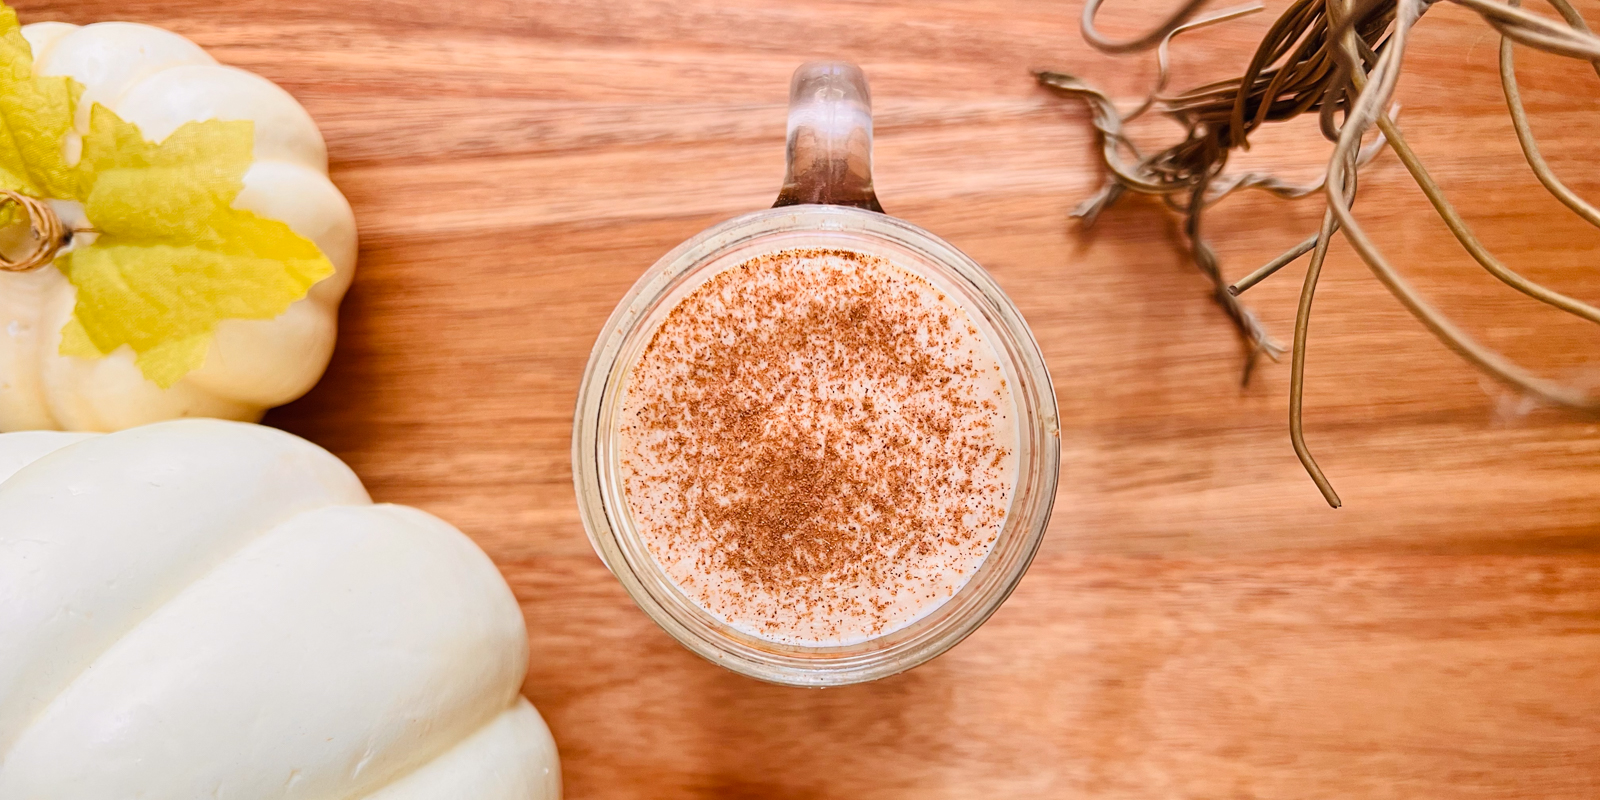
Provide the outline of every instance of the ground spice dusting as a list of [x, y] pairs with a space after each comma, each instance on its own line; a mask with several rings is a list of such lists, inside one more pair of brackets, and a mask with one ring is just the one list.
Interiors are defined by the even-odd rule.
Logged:
[[812, 249], [769, 253], [717, 275], [681, 301], [664, 320], [630, 375], [622, 412], [622, 463], [629, 508], [649, 549], [671, 578], [700, 606], [747, 632], [780, 642], [813, 644], [858, 642], [903, 627], [953, 595], [984, 559], [1003, 525], [1015, 475], [1015, 410], [995, 355], [961, 308], [920, 277], [881, 259], [849, 251]]

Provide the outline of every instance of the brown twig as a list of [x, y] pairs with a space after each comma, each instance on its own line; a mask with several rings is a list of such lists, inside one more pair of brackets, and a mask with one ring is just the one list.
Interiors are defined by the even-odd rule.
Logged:
[[13, 260], [0, 253], [0, 271], [13, 272], [30, 272], [52, 263], [59, 250], [69, 242], [70, 233], [54, 210], [46, 201], [10, 190], [0, 190], [0, 205], [13, 204], [26, 215], [32, 241], [32, 248], [20, 258]]
[[[1251, 345], [1245, 376], [1270, 341], [1253, 314], [1233, 298], [1309, 252], [1312, 256], [1299, 301], [1291, 363], [1290, 432], [1296, 454], [1331, 506], [1339, 507], [1340, 501], [1304, 442], [1302, 415], [1306, 345], [1314, 290], [1333, 235], [1341, 232], [1388, 290], [1438, 338], [1475, 366], [1513, 388], [1552, 403], [1582, 409], [1600, 408], [1600, 400], [1582, 390], [1541, 378], [1480, 344], [1420, 296], [1390, 264], [1353, 215], [1357, 173], [1383, 146], [1392, 149], [1461, 245], [1485, 271], [1523, 294], [1581, 318], [1600, 323], [1600, 309], [1528, 279], [1501, 262], [1476, 238], [1396, 126], [1397, 107], [1389, 110], [1411, 30], [1433, 0], [1294, 0], [1269, 29], [1240, 77], [1207, 84], [1170, 97], [1162, 94], [1168, 81], [1167, 45], [1175, 34], [1253, 11], [1240, 8], [1190, 22], [1205, 0], [1189, 0], [1157, 27], [1134, 39], [1113, 43], [1093, 25], [1102, 0], [1088, 0], [1083, 19], [1084, 38], [1100, 50], [1117, 53], [1157, 48], [1158, 88], [1131, 115], [1118, 115], [1111, 98], [1078, 78], [1055, 72], [1035, 73], [1041, 84], [1090, 104], [1108, 173], [1108, 183], [1074, 213], [1087, 223], [1128, 192], [1156, 195], [1183, 217], [1193, 260], [1214, 284], [1215, 295]], [[1540, 154], [1521, 101], [1513, 64], [1513, 42], [1590, 62], [1600, 75], [1600, 41], [1566, 0], [1548, 0], [1566, 24], [1493, 0], [1449, 0], [1474, 11], [1501, 34], [1500, 75], [1513, 125], [1531, 169], [1550, 193], [1589, 223], [1600, 226], [1600, 210], [1575, 194], [1558, 179]], [[1240, 188], [1260, 188], [1287, 200], [1323, 192], [1328, 203], [1319, 231], [1237, 282], [1225, 284], [1215, 252], [1201, 236], [1203, 210]], [[1250, 133], [1264, 125], [1315, 111], [1324, 136], [1335, 143], [1324, 178], [1312, 184], [1294, 184], [1263, 173], [1226, 174], [1223, 169], [1232, 150], [1247, 148]], [[1123, 124], [1153, 108], [1176, 121], [1186, 130], [1183, 139], [1161, 151], [1144, 157], [1123, 130]], [[1363, 147], [1362, 137], [1376, 127], [1377, 140]]]
[[[1398, 80], [1407, 35], [1425, 8], [1419, 0], [1398, 0], [1400, 11], [1394, 33], [1395, 46], [1377, 65], [1371, 75], [1363, 75], [1358, 64], [1352, 71], [1352, 79], [1361, 91], [1344, 126], [1330, 162], [1330, 176], [1326, 191], [1330, 208], [1339, 219], [1344, 235], [1376, 276], [1406, 308], [1438, 338], [1479, 369], [1507, 385], [1551, 403], [1586, 410], [1600, 409], [1600, 400], [1579, 387], [1568, 386], [1538, 376], [1498, 353], [1482, 345], [1420, 296], [1394, 268], [1347, 209], [1341, 186], [1342, 160], [1355, 148], [1363, 132], [1375, 124], [1390, 134], [1392, 147], [1398, 132], [1380, 109], [1392, 95]], [[1348, 65], [1358, 57], [1347, 41], [1341, 51]]]
[[[1500, 77], [1510, 116], [1521, 147], [1532, 171], [1549, 192], [1578, 215], [1593, 225], [1600, 227], [1600, 211], [1570, 190], [1553, 172], [1543, 157], [1533, 136], [1521, 97], [1514, 66], [1514, 47], [1511, 37], [1502, 36], [1499, 53]], [[1548, 0], [1573, 28], [1589, 30], [1584, 20], [1566, 0]], [[1595, 65], [1596, 72], [1600, 75], [1600, 65]], [[1514, 6], [1519, 0], [1510, 0]]]

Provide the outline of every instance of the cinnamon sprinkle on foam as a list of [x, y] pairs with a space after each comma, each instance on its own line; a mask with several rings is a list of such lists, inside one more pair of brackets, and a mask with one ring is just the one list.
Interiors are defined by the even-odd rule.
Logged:
[[651, 554], [691, 600], [739, 629], [774, 641], [801, 644], [843, 644], [884, 635], [919, 618], [952, 596], [981, 564], [1004, 523], [1015, 477], [1015, 408], [995, 355], [961, 308], [923, 279], [880, 258], [843, 250], [811, 249], [768, 253], [717, 275], [690, 293], [666, 317], [630, 374], [622, 411], [622, 463], [629, 509]]

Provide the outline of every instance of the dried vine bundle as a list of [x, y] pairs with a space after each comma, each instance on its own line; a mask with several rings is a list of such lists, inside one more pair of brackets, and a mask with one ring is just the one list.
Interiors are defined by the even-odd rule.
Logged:
[[[1548, 403], [1583, 410], [1600, 410], [1600, 397], [1539, 376], [1482, 345], [1416, 292], [1366, 233], [1353, 213], [1358, 170], [1386, 146], [1393, 151], [1464, 249], [1490, 274], [1525, 295], [1581, 318], [1600, 323], [1600, 309], [1529, 280], [1503, 264], [1480, 243], [1399, 131], [1391, 102], [1400, 76], [1410, 31], [1434, 0], [1296, 0], [1270, 27], [1242, 75], [1168, 96], [1168, 48], [1174, 36], [1262, 10], [1254, 5], [1195, 18], [1207, 0], [1189, 0], [1159, 26], [1136, 38], [1115, 42], [1099, 32], [1094, 21], [1103, 0], [1087, 0], [1082, 19], [1083, 35], [1092, 46], [1109, 54], [1155, 50], [1159, 81], [1149, 97], [1131, 112], [1120, 112], [1109, 96], [1073, 75], [1048, 71], [1036, 73], [1041, 85], [1089, 104], [1108, 178], [1100, 190], [1072, 213], [1088, 224], [1128, 192], [1158, 196], [1182, 217], [1192, 260], [1213, 283], [1215, 299], [1228, 313], [1249, 346], [1245, 381], [1260, 354], [1275, 359], [1284, 351], [1237, 296], [1304, 255], [1311, 254], [1299, 301], [1291, 353], [1290, 433], [1295, 452], [1328, 503], [1337, 509], [1341, 500], [1305, 445], [1302, 422], [1305, 356], [1311, 308], [1321, 268], [1333, 236], [1342, 233], [1380, 281], [1434, 335], [1476, 367], [1510, 387]], [[1522, 105], [1514, 67], [1514, 43], [1592, 63], [1600, 75], [1600, 41], [1567, 0], [1546, 0], [1562, 18], [1556, 21], [1495, 0], [1447, 0], [1471, 9], [1500, 34], [1500, 77], [1510, 116], [1526, 159], [1543, 186], [1574, 213], [1600, 228], [1600, 211], [1562, 183], [1542, 157]], [[1289, 200], [1321, 193], [1327, 201], [1320, 230], [1242, 279], [1229, 284], [1203, 231], [1203, 211], [1236, 190], [1256, 188]], [[1230, 153], [1247, 145], [1250, 134], [1264, 125], [1315, 112], [1332, 149], [1323, 180], [1297, 185], [1263, 173], [1225, 171]], [[1153, 109], [1181, 124], [1183, 139], [1158, 153], [1144, 154], [1125, 133], [1126, 124]], [[1363, 148], [1363, 137], [1376, 126], [1375, 140]]]

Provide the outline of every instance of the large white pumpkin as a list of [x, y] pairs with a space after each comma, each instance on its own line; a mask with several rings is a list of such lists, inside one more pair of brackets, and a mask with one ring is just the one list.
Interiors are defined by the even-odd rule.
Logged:
[[287, 433], [250, 424], [184, 419], [102, 436], [43, 432], [0, 434], [0, 798], [7, 800], [275, 800], [535, 800], [560, 797], [556, 746], [538, 713], [519, 694], [529, 651], [520, 607], [493, 564], [468, 538], [437, 518], [410, 508], [372, 504], [356, 476], [333, 455]]
[[[355, 222], [347, 201], [328, 179], [326, 145], [310, 116], [290, 94], [254, 73], [219, 64], [202, 49], [180, 35], [146, 25], [112, 22], [80, 26], [46, 21], [22, 27], [33, 52], [36, 75], [70, 76], [86, 87], [78, 107], [77, 130], [63, 144], [70, 160], [76, 160], [77, 136], [88, 130], [90, 109], [97, 102], [138, 127], [145, 137], [158, 143], [186, 122], [216, 119], [254, 122], [254, 158], [234, 207], [283, 222], [319, 247], [336, 270], [280, 316], [269, 320], [229, 319], [219, 323], [203, 366], [166, 390], [145, 379], [127, 347], [98, 360], [60, 356], [61, 330], [74, 312], [75, 289], [53, 265], [30, 273], [0, 273], [0, 431], [38, 429], [110, 431], [188, 415], [255, 421], [269, 407], [289, 402], [307, 392], [324, 371], [335, 343], [337, 307], [352, 280], [357, 248]], [[54, 200], [51, 204], [68, 225], [86, 224], [79, 204]]]

